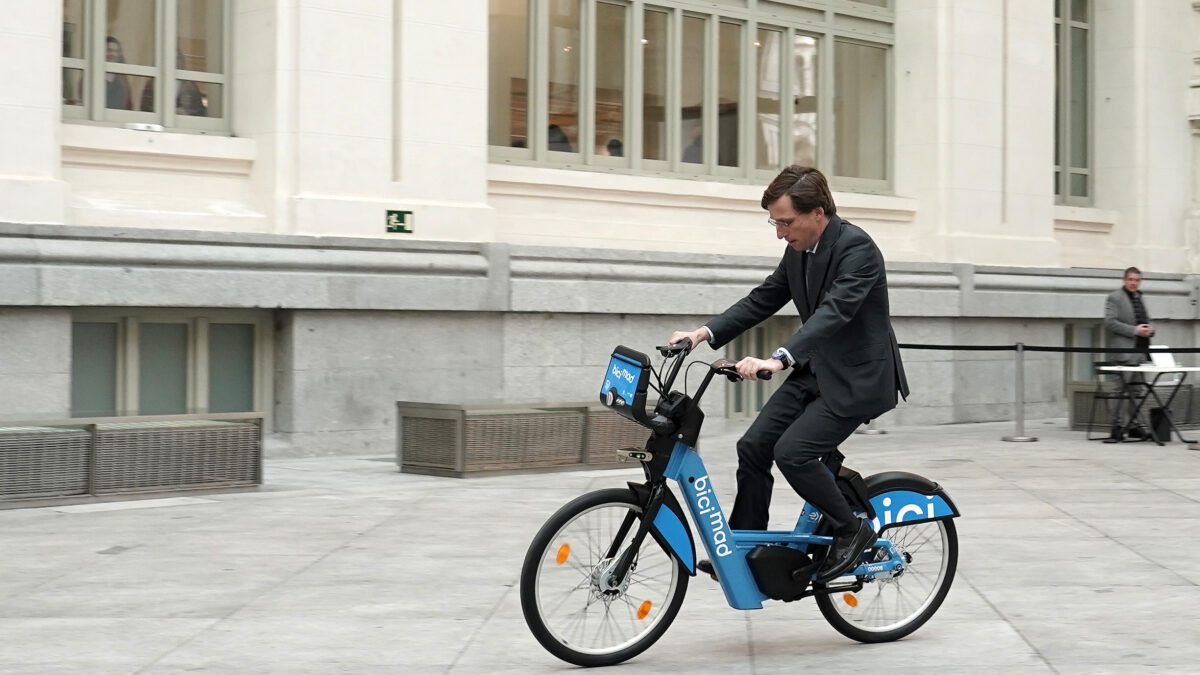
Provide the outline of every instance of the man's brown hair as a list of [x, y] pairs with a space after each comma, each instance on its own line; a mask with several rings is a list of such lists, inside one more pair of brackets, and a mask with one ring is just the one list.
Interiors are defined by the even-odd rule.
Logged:
[[762, 208], [766, 209], [785, 194], [790, 196], [793, 208], [798, 213], [808, 213], [821, 206], [826, 216], [836, 215], [836, 208], [825, 176], [817, 168], [798, 165], [792, 165], [783, 170], [771, 183], [764, 192], [761, 203]]
[[1143, 275], [1140, 270], [1136, 267], [1131, 266], [1124, 271], [1122, 279], [1127, 278], [1130, 273], [1136, 273], [1139, 277]]

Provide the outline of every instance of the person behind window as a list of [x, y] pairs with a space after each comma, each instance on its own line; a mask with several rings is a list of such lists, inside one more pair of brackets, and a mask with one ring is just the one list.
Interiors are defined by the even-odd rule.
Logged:
[[623, 157], [623, 144], [621, 140], [617, 138], [611, 138], [606, 145], [606, 148], [609, 155], [615, 157]]
[[[687, 337], [694, 344], [708, 340], [714, 349], [722, 347], [792, 302], [800, 314], [802, 325], [770, 358], [744, 357], [736, 366], [740, 376], [755, 381], [758, 371], [793, 369], [737, 444], [737, 493], [728, 524], [734, 530], [766, 530], [773, 483], [772, 463], [801, 497], [822, 511], [822, 524], [834, 537], [816, 580], [826, 582], [843, 574], [877, 538], [870, 522], [854, 513], [823, 461], [859, 426], [897, 406], [899, 395], [907, 397], [909, 390], [890, 316], [884, 258], [866, 231], [838, 217], [826, 177], [815, 168], [793, 165], [781, 172], [765, 190], [761, 202], [777, 235], [788, 244], [776, 269], [748, 295], [696, 330], [671, 334], [672, 345]], [[710, 560], [696, 568], [712, 574]]]
[[[1104, 325], [1106, 333], [1106, 346], [1110, 348], [1137, 350], [1133, 352], [1107, 354], [1107, 361], [1116, 365], [1137, 365], [1140, 361], [1150, 361], [1149, 351], [1150, 339], [1155, 333], [1140, 287], [1143, 276], [1137, 267], [1129, 267], [1124, 272], [1122, 288], [1113, 291], [1106, 297]], [[1122, 399], [1118, 399], [1112, 411], [1112, 429], [1109, 441], [1115, 442], [1123, 439]], [[1130, 436], [1139, 437], [1144, 435], [1144, 431], [1135, 426], [1128, 431]], [[1123, 380], [1120, 387], [1125, 389]]]
[[569, 152], [574, 152], [573, 147], [566, 133], [556, 124], [551, 124], [548, 128], [548, 137], [547, 135], [548, 150], [552, 151]]
[[[176, 113], [181, 115], [202, 116], [207, 116], [206, 104], [196, 82], [188, 80], [177, 80], [176, 99]], [[143, 89], [140, 104], [140, 110], [154, 112], [155, 81], [151, 80]], [[181, 50], [177, 50], [177, 60], [176, 69], [181, 70], [186, 69], [186, 59]]]
[[687, 163], [701, 163], [703, 156], [703, 129], [701, 125], [697, 123], [691, 130], [691, 143], [682, 150], [681, 161]]
[[[125, 74], [108, 72], [106, 76], [106, 107], [112, 109], [133, 110], [130, 82]], [[110, 35], [106, 39], [106, 61], [117, 63], [125, 63], [122, 46], [119, 40]]]

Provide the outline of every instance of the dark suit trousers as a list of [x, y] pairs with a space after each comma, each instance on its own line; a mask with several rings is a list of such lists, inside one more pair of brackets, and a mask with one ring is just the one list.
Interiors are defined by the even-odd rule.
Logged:
[[815, 375], [807, 367], [791, 376], [770, 399], [738, 443], [737, 493], [729, 524], [732, 529], [766, 530], [773, 483], [771, 471], [772, 462], [778, 465], [781, 473], [797, 493], [823, 513], [827, 523], [837, 528], [853, 521], [854, 513], [839, 490], [832, 474], [821, 461], [866, 420], [840, 417], [830, 411], [818, 391]]

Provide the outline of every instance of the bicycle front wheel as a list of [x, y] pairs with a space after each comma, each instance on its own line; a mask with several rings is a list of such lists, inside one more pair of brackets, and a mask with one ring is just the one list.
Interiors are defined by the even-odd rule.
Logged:
[[[885, 526], [878, 536], [891, 540], [905, 561], [904, 566], [896, 575], [878, 574], [858, 592], [841, 592], [816, 596], [817, 605], [828, 623], [845, 636], [864, 643], [875, 643], [897, 640], [913, 632], [931, 618], [945, 599], [954, 577], [958, 555], [958, 545], [955, 525], [951, 519], [908, 524], [902, 523]], [[872, 488], [872, 495], [896, 488], [885, 483]], [[874, 548], [877, 560], [885, 560], [887, 553], [880, 548]]]
[[521, 572], [520, 597], [525, 620], [536, 638], [548, 651], [565, 661], [582, 666], [602, 666], [620, 663], [642, 652], [660, 638], [677, 615], [685, 594], [689, 576], [682, 564], [647, 534], [636, 553], [625, 580], [613, 580], [610, 573], [616, 561], [627, 551], [642, 519], [642, 507], [629, 489], [607, 489], [585, 494], [563, 507], [546, 522], [530, 544]]

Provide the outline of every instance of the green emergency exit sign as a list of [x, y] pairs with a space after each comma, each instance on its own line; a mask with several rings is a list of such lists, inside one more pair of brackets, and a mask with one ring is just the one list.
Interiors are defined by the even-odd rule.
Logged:
[[386, 210], [386, 232], [391, 233], [413, 233], [413, 211], [390, 210]]

